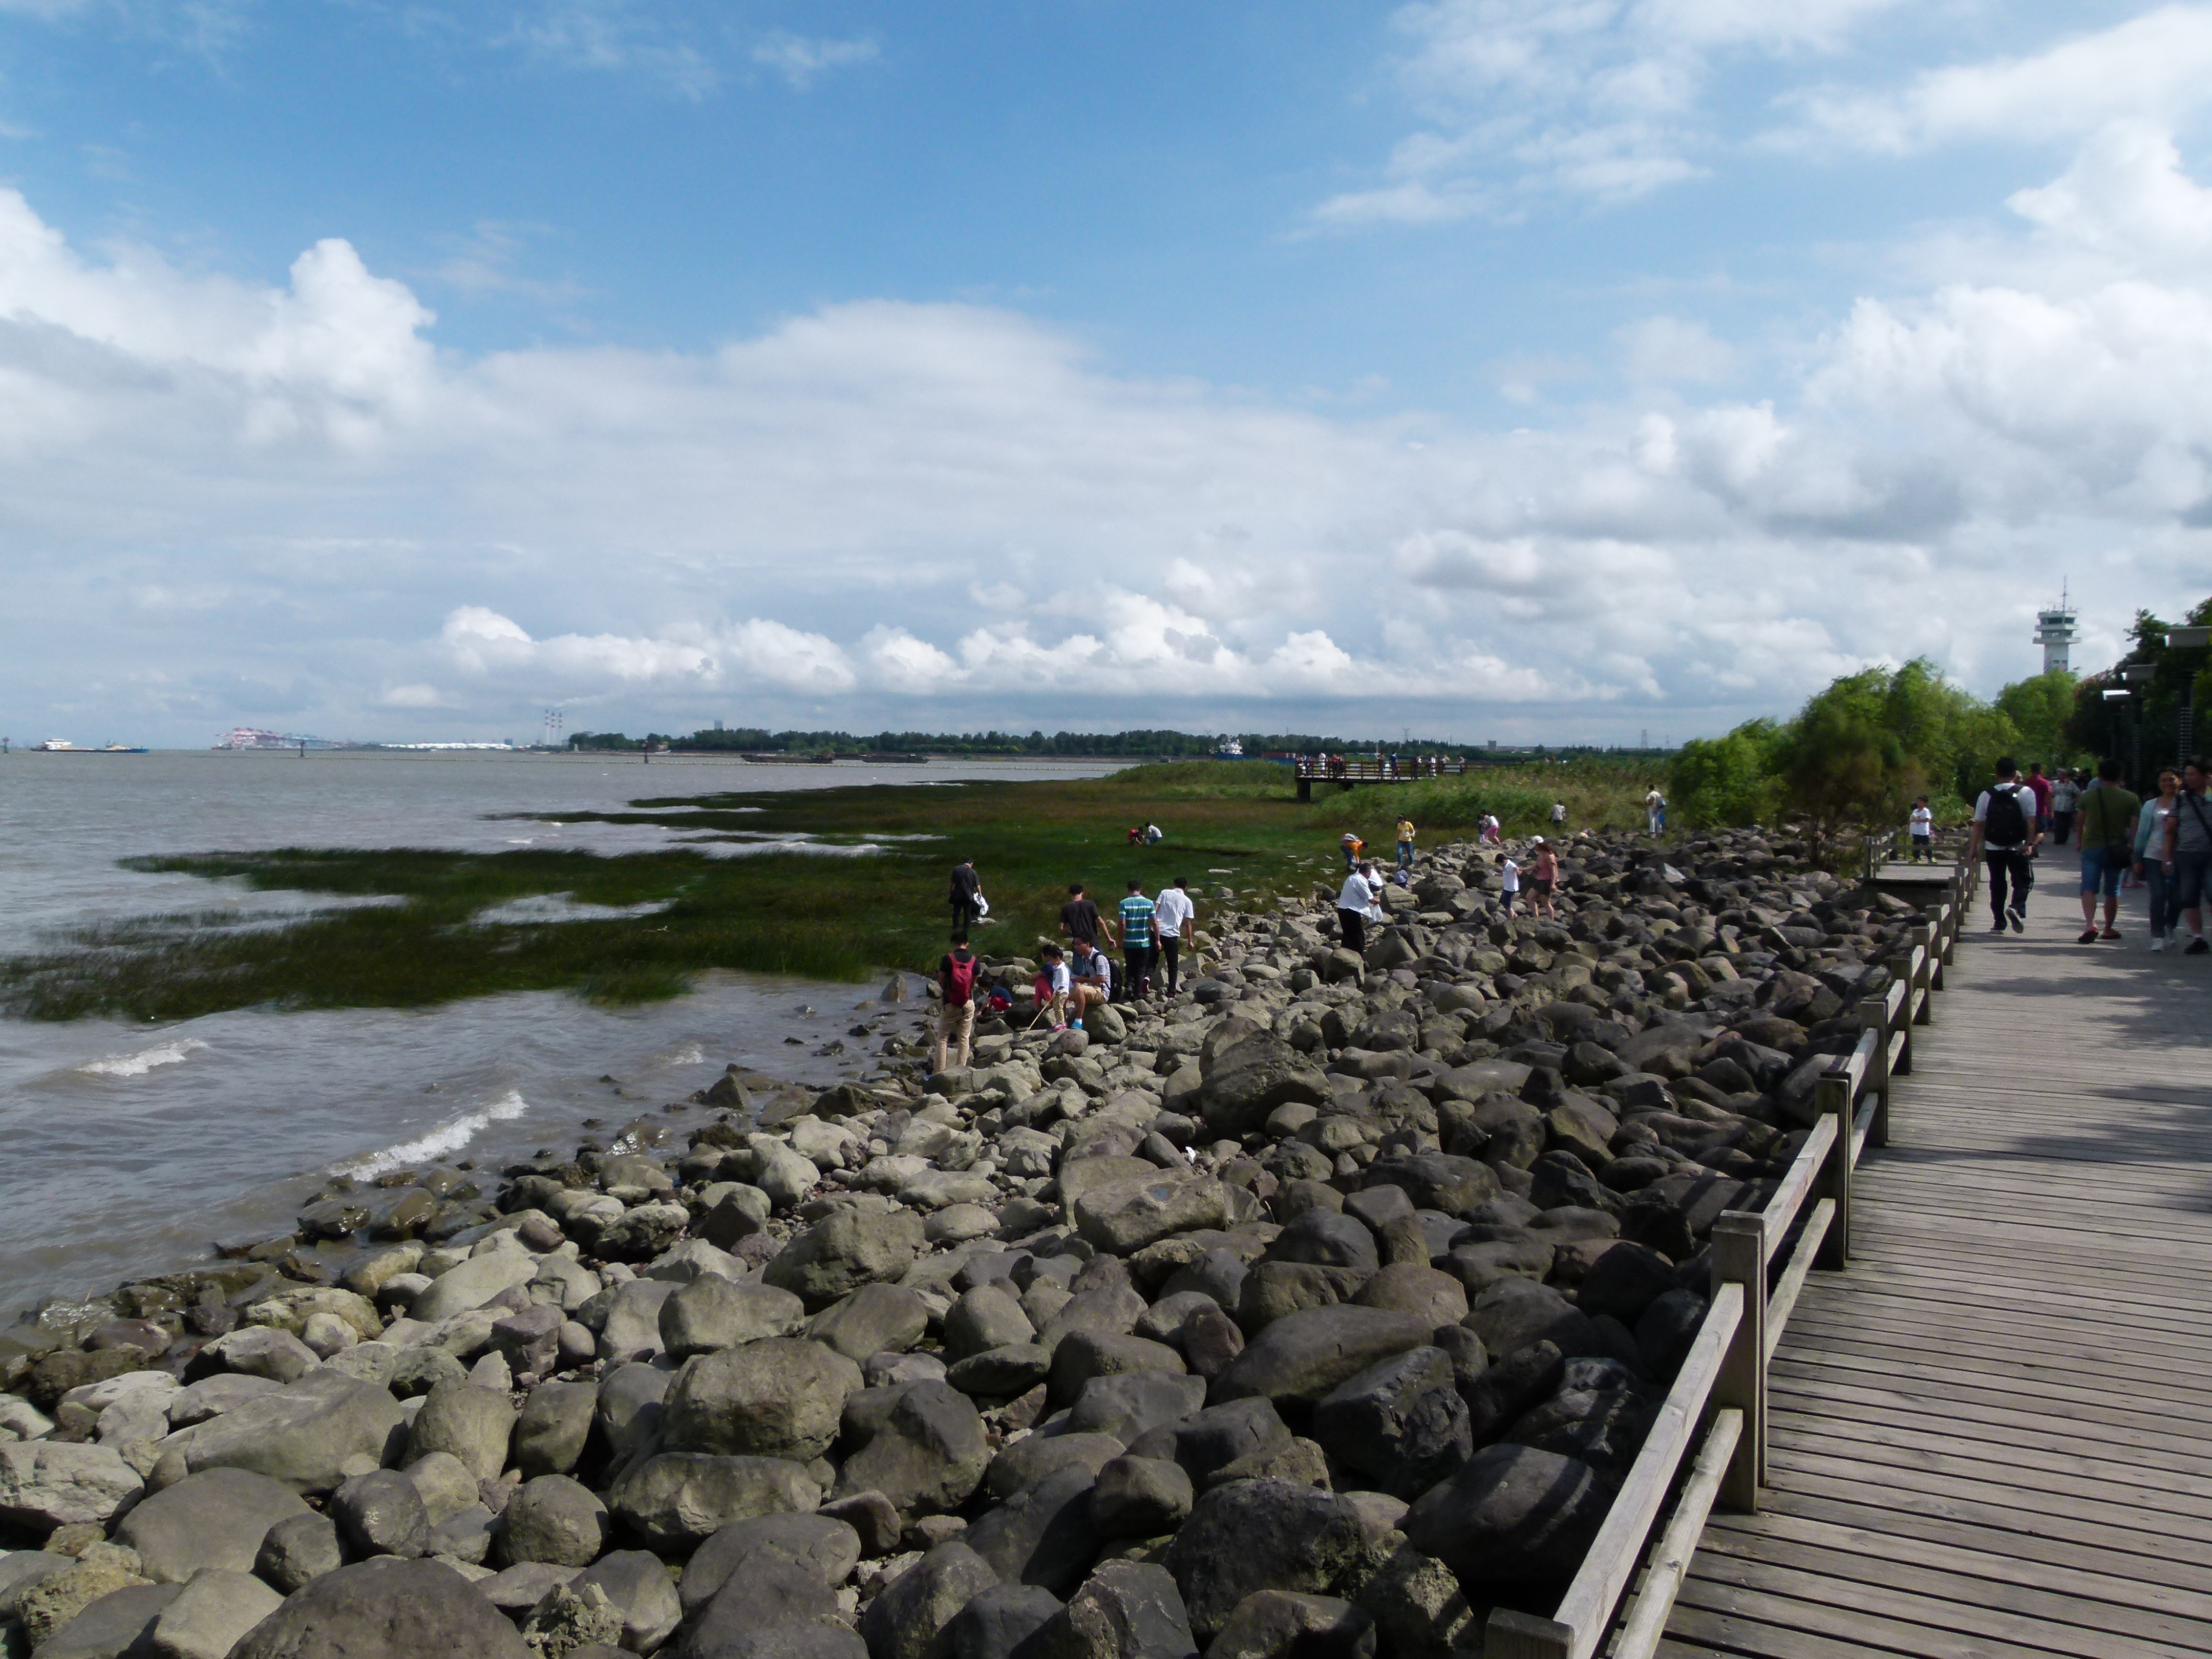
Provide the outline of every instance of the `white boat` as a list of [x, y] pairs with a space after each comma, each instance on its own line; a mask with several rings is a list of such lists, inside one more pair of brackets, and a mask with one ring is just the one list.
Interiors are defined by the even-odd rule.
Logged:
[[1224, 739], [1214, 750], [1214, 758], [1222, 760], [1242, 759], [1245, 757], [1240, 741], [1233, 738]]
[[77, 746], [69, 740], [57, 738], [51, 738], [33, 746], [36, 752], [84, 752], [77, 750]]

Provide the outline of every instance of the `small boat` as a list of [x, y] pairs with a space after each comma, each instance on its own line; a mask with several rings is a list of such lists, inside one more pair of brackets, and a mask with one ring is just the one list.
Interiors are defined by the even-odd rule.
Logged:
[[1239, 760], [1246, 758], [1240, 740], [1230, 737], [1220, 743], [1213, 752], [1213, 757], [1218, 760]]

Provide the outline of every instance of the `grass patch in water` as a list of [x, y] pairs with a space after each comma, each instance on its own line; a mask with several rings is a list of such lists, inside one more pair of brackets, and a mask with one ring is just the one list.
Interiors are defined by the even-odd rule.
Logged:
[[[413, 1006], [507, 991], [563, 989], [603, 1003], [635, 1003], [680, 995], [700, 973], [717, 968], [854, 982], [892, 966], [928, 969], [944, 947], [948, 870], [961, 855], [975, 857], [994, 915], [977, 941], [988, 952], [1024, 953], [1055, 927], [1066, 883], [1084, 879], [1103, 908], [1136, 877], [1150, 893], [1178, 875], [1190, 878], [1204, 921], [1226, 886], [1245, 904], [1337, 882], [1337, 836], [1352, 828], [1387, 859], [1397, 813], [1410, 812], [1427, 844], [1468, 835], [1485, 811], [1496, 811], [1513, 835], [1540, 830], [1554, 799], [1568, 801], [1573, 827], [1637, 824], [1655, 769], [1592, 762], [1335, 793], [1299, 804], [1288, 768], [1249, 762], [1156, 764], [1090, 780], [943, 783], [641, 799], [629, 811], [559, 813], [562, 823], [658, 823], [732, 841], [803, 835], [835, 846], [883, 838], [869, 854], [753, 851], [725, 857], [690, 847], [616, 855], [532, 848], [485, 854], [423, 849], [283, 849], [125, 860], [131, 869], [240, 878], [255, 888], [398, 902], [325, 911], [282, 927], [211, 930], [191, 916], [155, 917], [76, 931], [42, 951], [0, 963], [0, 1009], [20, 1017], [58, 1019], [98, 1015], [169, 1021], [244, 1006]], [[665, 905], [651, 915], [611, 919], [478, 922], [480, 914], [519, 899], [554, 894], [585, 906]], [[1160, 847], [1129, 846], [1127, 829], [1152, 821], [1167, 832]]]

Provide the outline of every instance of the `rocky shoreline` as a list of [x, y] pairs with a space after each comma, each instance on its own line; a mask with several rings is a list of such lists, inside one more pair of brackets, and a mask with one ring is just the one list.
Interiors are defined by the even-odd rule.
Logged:
[[1331, 893], [1209, 923], [1201, 977], [1173, 1002], [1095, 1012], [1088, 1032], [1021, 1032], [1031, 963], [987, 962], [1018, 1000], [1012, 1020], [984, 1024], [969, 1069], [926, 1076], [928, 1008], [888, 1005], [887, 1065], [866, 1082], [752, 1096], [735, 1073], [690, 1104], [482, 1182], [455, 1169], [399, 1172], [379, 1188], [333, 1183], [287, 1238], [40, 1315], [1, 1336], [0, 1638], [9, 1658], [307, 1659], [666, 1652], [697, 1659], [1431, 1659], [1479, 1653], [1492, 1604], [1546, 1609], [1580, 1562], [1705, 1312], [1708, 1230], [1723, 1210], [1761, 1207], [1813, 1122], [1814, 1077], [1859, 1035], [1854, 1014], [1918, 917], [1803, 863], [1802, 844], [1746, 830], [1655, 848], [1641, 837], [1577, 836], [1567, 848], [1556, 921], [1500, 914], [1494, 851], [1462, 843], [1431, 854], [1359, 958], [1338, 945]]

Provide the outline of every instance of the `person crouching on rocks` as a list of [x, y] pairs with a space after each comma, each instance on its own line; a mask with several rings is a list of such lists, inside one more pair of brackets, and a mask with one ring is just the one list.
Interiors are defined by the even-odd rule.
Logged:
[[1366, 923], [1377, 903], [1382, 885], [1371, 861], [1363, 861], [1348, 874], [1336, 902], [1344, 949], [1364, 957]]
[[957, 1041], [957, 1065], [961, 1069], [969, 1066], [975, 1018], [974, 996], [979, 959], [969, 950], [967, 933], [959, 930], [951, 935], [951, 948], [940, 961], [939, 980], [942, 998], [939, 1036], [934, 1058], [936, 1073], [946, 1072], [949, 1045]]
[[1104, 1006], [1111, 998], [1111, 972], [1109, 962], [1092, 941], [1078, 940], [1070, 962], [1071, 982], [1068, 1007], [1070, 1025], [1081, 1030], [1084, 1016], [1090, 1008]]

